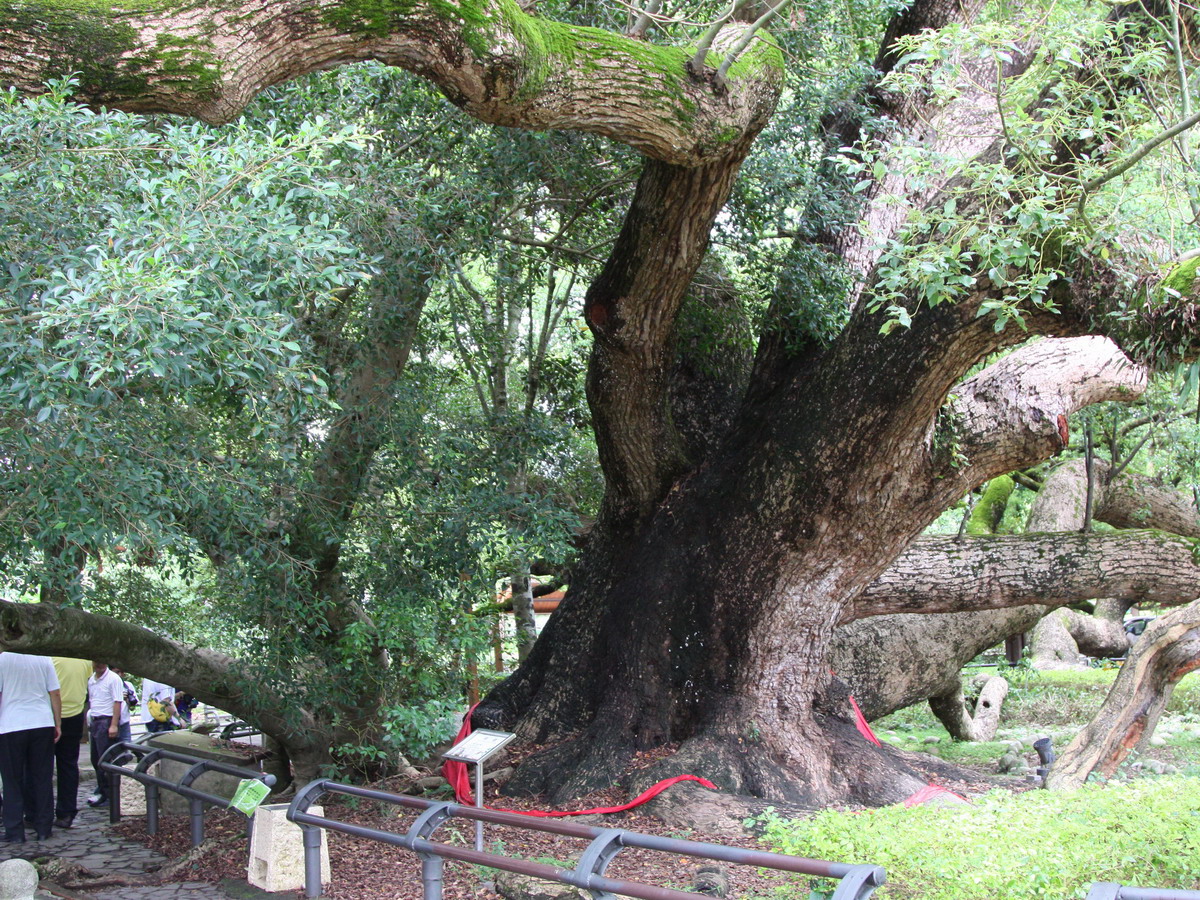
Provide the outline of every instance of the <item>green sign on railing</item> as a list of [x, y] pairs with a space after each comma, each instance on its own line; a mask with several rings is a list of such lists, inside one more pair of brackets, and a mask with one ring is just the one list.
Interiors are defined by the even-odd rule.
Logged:
[[257, 779], [242, 779], [230, 802], [229, 806], [241, 812], [248, 817], [253, 815], [257, 808], [270, 793], [270, 787]]

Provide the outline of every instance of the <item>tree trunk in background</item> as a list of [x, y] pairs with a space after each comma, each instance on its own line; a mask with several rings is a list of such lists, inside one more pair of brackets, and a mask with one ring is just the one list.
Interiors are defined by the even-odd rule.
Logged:
[[511, 583], [511, 596], [516, 632], [518, 659], [523, 661], [528, 655], [538, 637], [534, 613], [531, 581], [528, 562], [524, 562], [514, 570]]
[[989, 741], [994, 738], [999, 724], [1001, 709], [1009, 688], [1007, 680], [999, 676], [982, 676], [973, 712], [968, 710], [968, 705], [959, 679], [954, 691], [945, 695], [930, 697], [930, 706], [935, 715], [955, 740], [966, 741]]
[[1200, 600], [1159, 618], [1150, 624], [1135, 644], [1100, 710], [1093, 719], [1058, 756], [1047, 777], [1046, 786], [1051, 789], [1072, 789], [1082, 786], [1093, 771], [1106, 777], [1113, 775], [1129, 752], [1149, 740], [1177, 682], [1185, 675], [1200, 668]]
[[[1034, 626], [1050, 608], [1035, 601], [1052, 598], [1055, 605], [1093, 601], [1112, 590], [1129, 599], [1109, 604], [1115, 610], [1131, 600], [1169, 606], [1185, 604], [1200, 595], [1200, 567], [1192, 554], [1192, 540], [1160, 532], [1123, 532], [1087, 535], [1076, 532], [954, 538], [922, 538], [915, 541], [851, 606], [852, 617], [860, 610], [866, 615], [838, 628], [832, 650], [831, 667], [844, 680], [870, 720], [922, 700], [956, 691], [961, 667], [982, 651]], [[937, 614], [916, 614], [921, 609], [967, 611]], [[900, 610], [899, 614], [871, 615], [886, 609]]]
[[[1119, 528], [1155, 528], [1190, 537], [1200, 537], [1200, 523], [1192, 498], [1144, 476], [1123, 473], [1114, 479], [1109, 465], [1102, 460], [1094, 460], [1093, 518]], [[1083, 656], [1106, 657], [1123, 655], [1130, 644], [1122, 623], [1123, 615], [1134, 603], [1127, 598], [1108, 598], [1107, 604], [1098, 607], [1095, 616], [1074, 610], [1059, 610], [1040, 620], [1034, 630], [1031, 653], [1033, 665], [1040, 669], [1075, 668], [1087, 666]], [[1087, 492], [1087, 478], [1085, 460], [1075, 460], [1058, 467], [1046, 480], [1031, 509], [1026, 531], [1060, 531], [1077, 530], [1083, 527]]]

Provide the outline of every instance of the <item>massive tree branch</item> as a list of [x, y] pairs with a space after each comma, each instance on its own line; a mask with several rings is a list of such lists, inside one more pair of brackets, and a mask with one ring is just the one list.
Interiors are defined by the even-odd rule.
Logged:
[[134, 674], [166, 681], [208, 703], [258, 724], [264, 731], [294, 746], [318, 736], [315, 719], [311, 713], [272, 695], [264, 686], [258, 684], [256, 701], [250, 704], [242, 684], [246, 678], [237, 659], [205, 648], [188, 647], [135, 625], [73, 608], [65, 608], [43, 603], [29, 604], [0, 601], [0, 649], [16, 652], [84, 658], [100, 658]]
[[966, 489], [987, 479], [1045, 459], [1062, 451], [1068, 444], [1068, 416], [1085, 407], [1106, 400], [1131, 401], [1144, 391], [1149, 380], [1145, 369], [1131, 362], [1114, 343], [1100, 336], [1037, 340], [1023, 347], [969, 379], [957, 388], [943, 415], [948, 440], [957, 444], [957, 453], [945, 461], [939, 476], [959, 482]]
[[[481, 121], [513, 127], [591, 132], [629, 145], [652, 157], [685, 166], [727, 155], [734, 137], [758, 131], [773, 111], [779, 89], [781, 58], [771, 41], [756, 41], [730, 73], [728, 93], [715, 91], [710, 77], [693, 78], [686, 70], [688, 52], [590, 28], [571, 26], [527, 15], [514, 0], [467, 0], [457, 3], [375, 4], [342, 0], [246, 2], [213, 7], [180, 2], [119, 4], [87, 8], [57, 0], [2, 0], [0, 10], [0, 83], [37, 93], [47, 79], [79, 73], [82, 99], [127, 110], [180, 113], [213, 122], [231, 121], [263, 88], [305, 73], [345, 63], [373, 59], [410, 70], [438, 86], [456, 104]], [[723, 51], [743, 30], [736, 22], [717, 41], [714, 50]]]
[[1200, 595], [1200, 568], [1195, 540], [1161, 532], [1136, 531], [1113, 534], [1039, 533], [1018, 535], [921, 538], [913, 543], [848, 609], [841, 623], [865, 617], [895, 613], [937, 613], [975, 611], [1035, 604], [1055, 606], [1110, 596], [1174, 605]]
[[706, 250], [712, 223], [727, 199], [750, 140], [740, 141], [737, 152], [705, 166], [686, 168], [648, 160], [620, 234], [607, 263], [587, 293], [584, 312], [595, 339], [588, 372], [588, 399], [595, 419], [598, 449], [607, 484], [602, 515], [616, 522], [645, 517], [689, 466], [670, 411], [671, 342], [681, 303]]

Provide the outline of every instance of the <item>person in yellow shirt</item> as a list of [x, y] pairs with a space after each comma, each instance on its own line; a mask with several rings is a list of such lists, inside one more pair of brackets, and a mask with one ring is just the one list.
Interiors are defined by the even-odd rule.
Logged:
[[70, 828], [78, 810], [78, 794], [80, 775], [78, 763], [88, 701], [88, 680], [93, 670], [91, 661], [82, 659], [51, 657], [59, 680], [62, 711], [62, 735], [55, 747], [57, 786], [54, 827]]

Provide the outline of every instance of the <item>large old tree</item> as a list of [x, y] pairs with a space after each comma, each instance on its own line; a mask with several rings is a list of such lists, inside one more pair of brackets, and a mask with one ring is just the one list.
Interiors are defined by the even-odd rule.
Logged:
[[[132, 4], [83, 10], [69, 3], [8, 1], [0, 29], [0, 81], [32, 93], [52, 77], [79, 72], [81, 98], [96, 104], [228, 121], [265, 87], [308, 71], [367, 58], [401, 66], [432, 82], [469, 115], [496, 125], [587, 132], [635, 147], [646, 159], [619, 237], [587, 293], [582, 313], [594, 337], [587, 393], [607, 489], [566, 603], [519, 671], [484, 700], [478, 721], [515, 728], [525, 740], [553, 745], [524, 764], [513, 786], [565, 798], [611, 781], [639, 748], [672, 746], [662, 769], [698, 771], [732, 790], [786, 801], [898, 800], [921, 782], [899, 762], [859, 739], [829, 661], [834, 632], [843, 622], [898, 611], [923, 613], [1029, 603], [1021, 589], [927, 596], [868, 591], [941, 511], [988, 478], [1049, 458], [1068, 443], [1070, 414], [1091, 403], [1134, 398], [1145, 387], [1145, 368], [1193, 355], [1195, 261], [1161, 275], [1162, 240], [1120, 243], [1105, 229], [1103, 189], [1156, 149], [1183, 134], [1194, 118], [1159, 102], [1186, 60], [1190, 23], [1175, 6], [1123, 5], [1075, 36], [1070, 50], [1043, 47], [1037, 14], [996, 42], [965, 32], [918, 47], [903, 41], [971, 23], [983, 4], [917, 0], [879, 28], [877, 53], [856, 97], [831, 102], [821, 138], [844, 165], [820, 169], [774, 292], [747, 379], [688, 398], [678, 395], [676, 324], [714, 223], [779, 98], [787, 63], [745, 7], [693, 47], [656, 45], [641, 16], [628, 34], [555, 22], [509, 0], [463, 3], [288, 2], [265, 4]], [[1154, 591], [1153, 578], [1121, 571], [1111, 556], [1129, 543], [1030, 537], [1016, 547], [1021, 567], [1124, 579], [1131, 590]], [[7, 648], [86, 654], [99, 644], [53, 623], [83, 613], [8, 607], [0, 637]], [[1149, 536], [1142, 550], [1180, 578], [1197, 578], [1190, 546]], [[322, 614], [339, 634], [364, 620], [330, 590]], [[330, 493], [314, 499], [346, 517], [349, 481], [331, 473]], [[336, 587], [336, 545], [317, 533], [312, 552]], [[348, 435], [358, 478], [371, 457], [370, 432]], [[814, 325], [805, 304], [843, 310]], [[402, 366], [405, 348], [398, 346], [381, 368]], [[809, 32], [809, 54], [820, 55], [820, 29]], [[926, 551], [956, 557], [957, 547], [928, 545]]]

